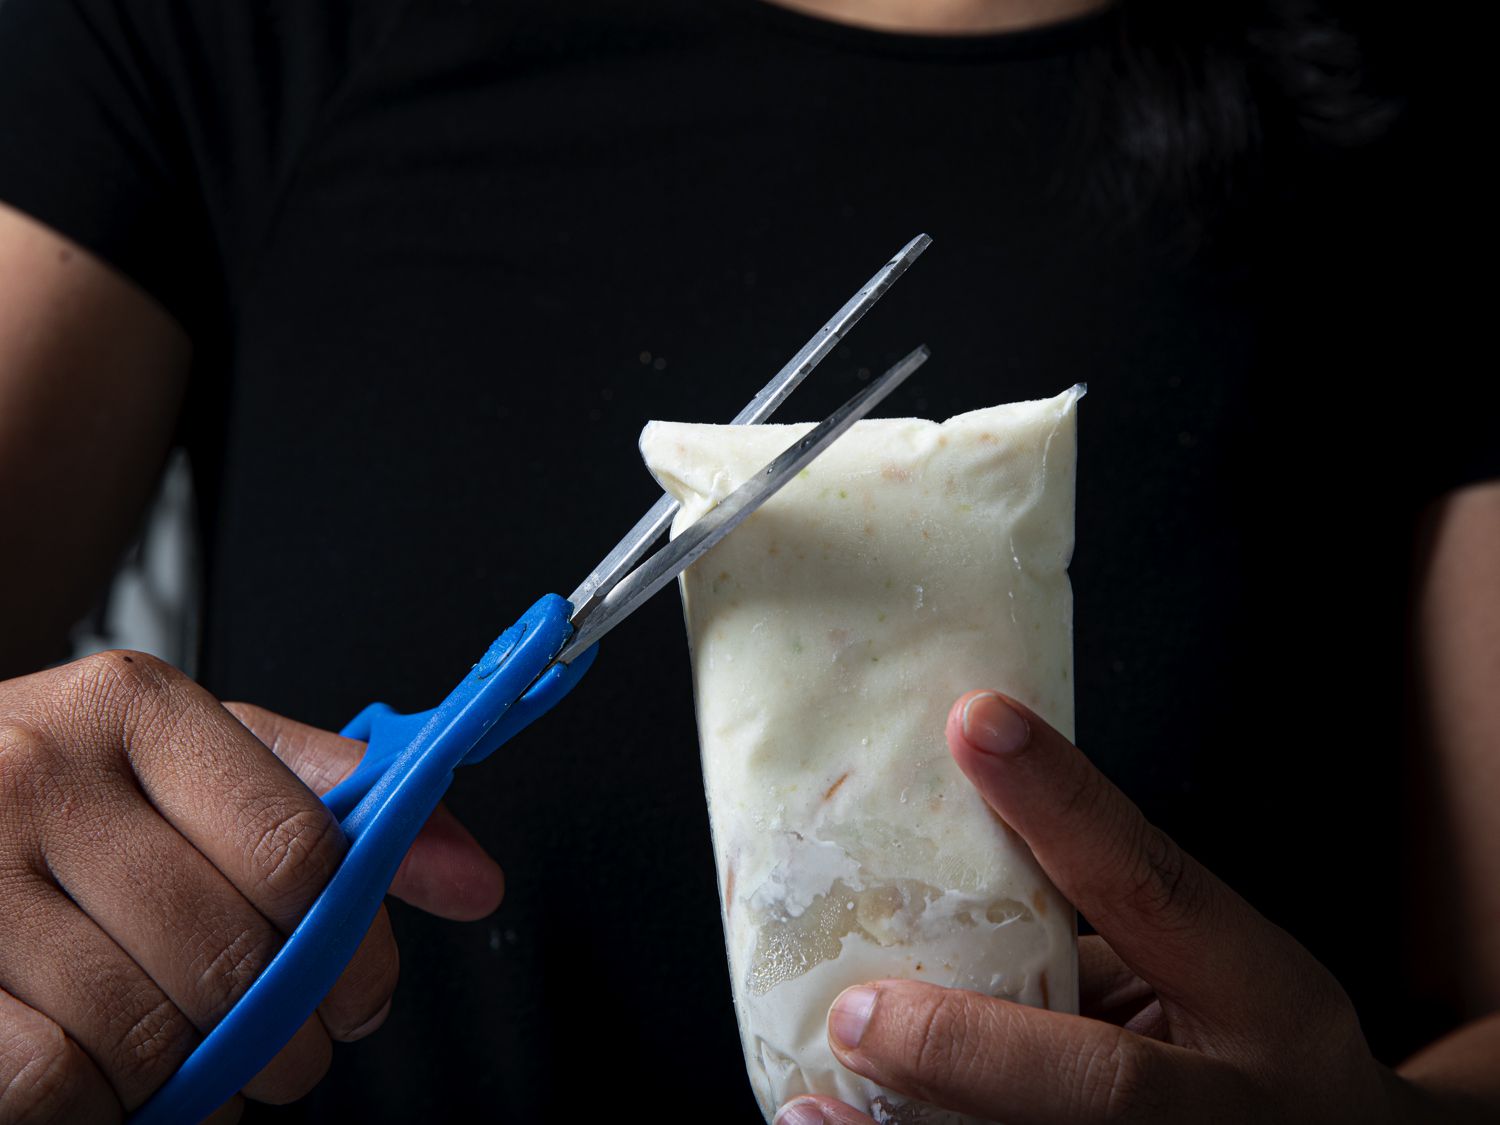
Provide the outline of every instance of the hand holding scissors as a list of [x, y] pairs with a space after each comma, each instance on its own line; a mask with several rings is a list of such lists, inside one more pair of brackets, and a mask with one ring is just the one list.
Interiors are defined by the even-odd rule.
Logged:
[[[350, 843], [342, 864], [273, 960], [178, 1070], [131, 1119], [142, 1124], [197, 1121], [243, 1087], [301, 1027], [350, 962], [407, 850], [449, 786], [456, 766], [479, 762], [556, 704], [589, 669], [599, 639], [725, 536], [926, 360], [927, 350], [920, 347], [867, 386], [704, 517], [639, 566], [634, 565], [668, 525], [677, 505], [664, 496], [568, 598], [547, 594], [499, 636], [443, 702], [430, 711], [403, 716], [378, 703], [367, 708], [341, 733], [368, 742], [364, 758], [353, 773], [324, 797]], [[733, 421], [753, 425], [767, 417], [930, 242], [920, 235], [863, 287]]]

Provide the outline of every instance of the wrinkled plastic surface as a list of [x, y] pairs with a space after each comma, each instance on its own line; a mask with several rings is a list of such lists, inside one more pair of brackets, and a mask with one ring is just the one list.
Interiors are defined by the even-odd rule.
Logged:
[[[837, 1096], [882, 1121], [962, 1122], [965, 1118], [907, 1102], [842, 1068], [825, 1043], [826, 1010], [843, 988], [885, 976], [916, 978], [1065, 1011], [1077, 1010], [1075, 917], [1018, 838], [995, 817], [951, 762], [943, 735], [947, 709], [963, 691], [992, 686], [1018, 698], [1072, 734], [1071, 592], [1066, 572], [1072, 549], [1076, 406], [1082, 387], [1052, 399], [980, 410], [939, 424], [914, 420], [863, 421], [682, 579], [701, 743], [734, 995], [750, 1078], [767, 1121], [788, 1098], [809, 1092]], [[651, 472], [684, 504], [674, 530], [683, 528], [808, 428], [793, 426], [730, 427], [651, 423], [640, 442]]]

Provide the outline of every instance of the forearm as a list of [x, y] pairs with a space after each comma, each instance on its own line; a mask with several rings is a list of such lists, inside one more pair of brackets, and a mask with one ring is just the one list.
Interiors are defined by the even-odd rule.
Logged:
[[1419, 1052], [1400, 1066], [1396, 1072], [1414, 1088], [1432, 1120], [1490, 1122], [1500, 1120], [1500, 1012], [1463, 1026]]

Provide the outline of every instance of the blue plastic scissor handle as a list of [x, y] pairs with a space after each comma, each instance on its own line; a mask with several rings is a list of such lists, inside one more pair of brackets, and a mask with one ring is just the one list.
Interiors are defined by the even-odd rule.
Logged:
[[569, 665], [551, 663], [571, 635], [569, 602], [556, 595], [546, 595], [494, 641], [480, 661], [436, 709], [404, 717], [379, 704], [366, 709], [344, 731], [352, 737], [367, 736], [367, 753], [354, 773], [324, 798], [338, 818], [351, 846], [338, 871], [267, 968], [168, 1081], [131, 1118], [132, 1125], [175, 1125], [200, 1121], [235, 1094], [271, 1060], [322, 1002], [362, 941], [407, 850], [449, 786], [455, 766], [481, 760], [566, 695], [588, 669], [597, 651], [593, 646]]

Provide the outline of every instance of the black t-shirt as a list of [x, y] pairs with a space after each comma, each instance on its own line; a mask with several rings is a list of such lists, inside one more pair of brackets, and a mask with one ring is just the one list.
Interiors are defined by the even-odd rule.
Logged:
[[[197, 359], [182, 434], [197, 472], [208, 565], [201, 678], [212, 691], [334, 728], [374, 697], [406, 710], [435, 704], [501, 628], [544, 591], [568, 592], [655, 496], [634, 445], [646, 419], [725, 420], [888, 254], [922, 229], [936, 244], [782, 413], [820, 418], [861, 380], [924, 341], [935, 357], [884, 410], [933, 417], [1090, 384], [1081, 412], [1075, 586], [1078, 740], [1151, 816], [1334, 969], [1353, 994], [1374, 1044], [1389, 1056], [1430, 1030], [1401, 980], [1403, 652], [1414, 515], [1438, 491], [1492, 471], [1462, 373], [1435, 369], [1414, 216], [1425, 214], [1413, 132], [1339, 159], [1271, 135], [1257, 188], [1189, 253], [1167, 208], [1134, 217], [1093, 192], [1108, 156], [1082, 72], [1116, 31], [1111, 15], [1005, 37], [907, 37], [838, 28], [758, 3], [500, 3], [495, 0], [4, 0], [0, 5], [0, 196], [107, 258], [157, 297], [194, 335]], [[449, 803], [508, 869], [507, 902], [484, 923], [453, 925], [392, 904], [404, 970], [391, 1019], [373, 1039], [339, 1050], [330, 1077], [304, 1105], [266, 1115], [557, 1121], [591, 1099], [602, 1118], [669, 1095], [721, 1121], [755, 1121], [728, 991], [679, 608], [663, 595], [608, 640], [589, 678], [557, 712], [455, 783]]]

